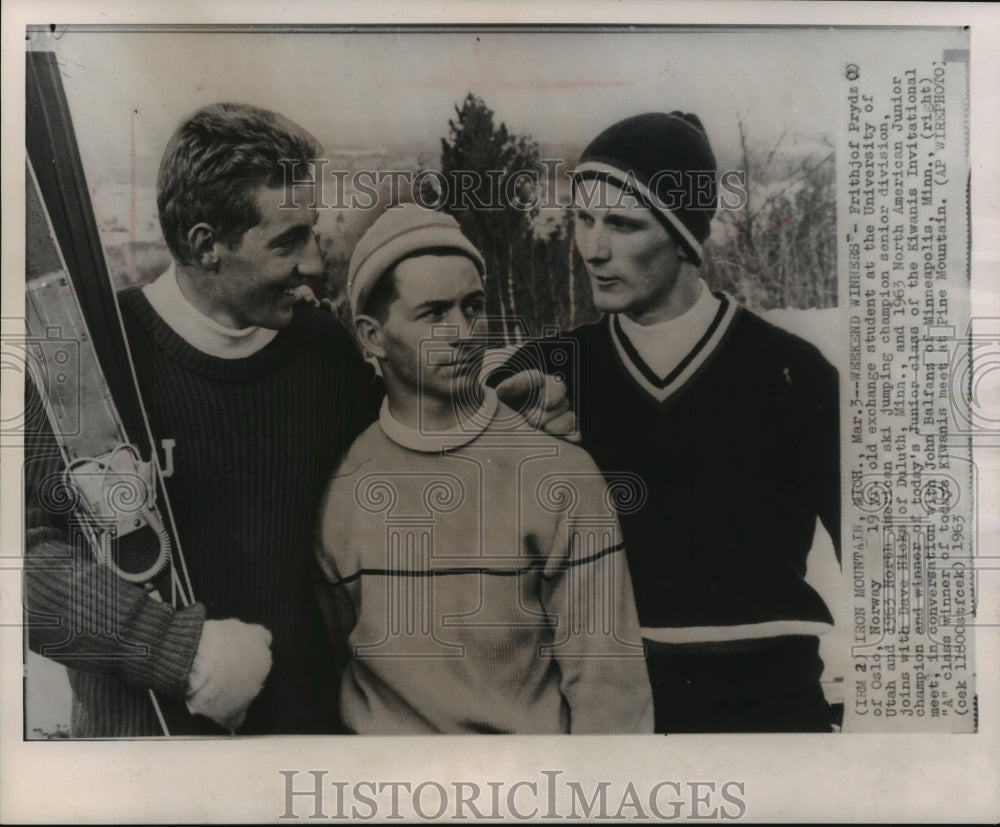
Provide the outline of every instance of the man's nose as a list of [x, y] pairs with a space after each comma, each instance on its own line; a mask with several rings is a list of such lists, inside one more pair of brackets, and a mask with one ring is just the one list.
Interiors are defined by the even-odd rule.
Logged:
[[323, 274], [324, 268], [324, 261], [319, 246], [317, 234], [314, 232], [310, 240], [303, 251], [302, 257], [298, 265], [298, 270], [301, 275], [305, 277], [317, 277]]
[[611, 256], [606, 231], [601, 225], [585, 229], [582, 233], [578, 231], [576, 237], [581, 256], [586, 262], [596, 262], [605, 261]]
[[460, 308], [455, 307], [448, 315], [446, 322], [451, 338], [457, 343], [470, 337], [473, 333], [475, 319], [470, 317]]
[[434, 324], [432, 328], [432, 337], [442, 342], [447, 342], [454, 346], [458, 346], [465, 340], [473, 336], [476, 331], [475, 320], [467, 317], [459, 308], [451, 310], [440, 322]]

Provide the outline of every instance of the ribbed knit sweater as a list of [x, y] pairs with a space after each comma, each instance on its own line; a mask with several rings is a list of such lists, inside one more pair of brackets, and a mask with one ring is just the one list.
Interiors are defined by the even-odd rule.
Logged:
[[[84, 548], [75, 557], [66, 544], [67, 514], [57, 515], [42, 490], [58, 471], [58, 452], [42, 448], [26, 464], [29, 524], [26, 599], [32, 648], [68, 666], [74, 694], [73, 735], [79, 737], [160, 734], [145, 689], [150, 688], [181, 703], [204, 619], [235, 618], [267, 627], [273, 633], [273, 666], [261, 693], [251, 705], [241, 733], [332, 732], [336, 724], [334, 668], [313, 588], [319, 575], [311, 551], [318, 501], [332, 469], [354, 437], [372, 420], [380, 393], [374, 389], [372, 376], [343, 326], [326, 312], [297, 308], [293, 323], [256, 354], [241, 359], [221, 359], [199, 352], [174, 333], [153, 310], [140, 290], [128, 289], [119, 296], [124, 323], [150, 426], [164, 466], [173, 466], [165, 485], [197, 604], [179, 611], [156, 601], [97, 566]], [[188, 731], [221, 732], [205, 718], [195, 718]], [[162, 441], [174, 440], [169, 462]]]
[[322, 506], [317, 556], [331, 581], [346, 590], [358, 617], [350, 636], [351, 657], [342, 686], [342, 713], [347, 727], [362, 734], [469, 733], [652, 732], [652, 704], [628, 573], [614, 510], [601, 474], [583, 450], [531, 430], [502, 404], [483, 432], [441, 440], [437, 445], [393, 421], [385, 405], [380, 420], [357, 439], [335, 474]]

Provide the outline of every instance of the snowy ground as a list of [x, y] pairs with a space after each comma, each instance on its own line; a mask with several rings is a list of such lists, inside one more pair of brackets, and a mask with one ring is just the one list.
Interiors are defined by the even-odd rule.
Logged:
[[71, 710], [71, 695], [65, 669], [55, 662], [39, 656], [32, 652], [28, 652], [25, 674], [25, 735], [27, 739], [44, 738], [44, 733], [54, 733], [61, 729], [68, 729]]
[[[829, 537], [822, 527], [818, 525], [813, 549], [810, 555], [807, 579], [825, 599], [838, 622], [835, 631], [825, 636], [821, 643], [821, 654], [827, 667], [823, 677], [830, 700], [835, 700], [839, 685], [833, 679], [843, 676], [849, 644], [846, 617], [847, 604], [841, 586], [842, 580]], [[30, 738], [35, 727], [45, 732], [54, 732], [59, 727], [67, 728], [70, 716], [70, 692], [64, 668], [29, 652], [26, 668], [26, 735]], [[765, 319], [800, 336], [815, 345], [829, 361], [841, 368], [846, 358], [846, 344], [840, 319], [840, 309], [835, 308], [822, 310], [775, 310], [763, 314]]]
[[841, 310], [837, 307], [823, 310], [811, 309], [805, 310], [783, 309], [768, 311], [761, 314], [766, 320], [795, 334], [815, 345], [830, 362], [839, 368], [846, 364], [847, 356], [847, 342], [844, 332], [845, 328], [840, 319]]

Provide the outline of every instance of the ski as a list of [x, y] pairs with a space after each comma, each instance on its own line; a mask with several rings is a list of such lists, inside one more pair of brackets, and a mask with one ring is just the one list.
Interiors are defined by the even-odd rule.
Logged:
[[[55, 55], [49, 51], [27, 53], [26, 186], [26, 315], [27, 349], [33, 369], [30, 378], [41, 399], [64, 465], [63, 483], [74, 502], [74, 528], [81, 532], [96, 560], [121, 580], [142, 586], [153, 597], [181, 608], [195, 599], [177, 539], [153, 438], [147, 421], [97, 229]], [[183, 704], [158, 698], [150, 689], [150, 700], [165, 736], [183, 731], [189, 716]]]

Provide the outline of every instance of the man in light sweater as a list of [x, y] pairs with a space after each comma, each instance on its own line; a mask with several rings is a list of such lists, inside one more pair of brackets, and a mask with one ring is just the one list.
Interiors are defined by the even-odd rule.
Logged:
[[341, 712], [348, 729], [363, 734], [648, 732], [652, 727], [652, 706], [632, 594], [611, 491], [585, 451], [535, 431], [479, 382], [484, 345], [473, 331], [484, 310], [483, 259], [452, 217], [410, 203], [383, 215], [360, 241], [351, 260], [348, 290], [360, 343], [381, 365], [386, 391], [378, 421], [358, 437], [332, 478], [320, 512], [317, 558], [335, 589], [348, 598], [356, 618], [350, 634], [350, 659], [341, 689]]

